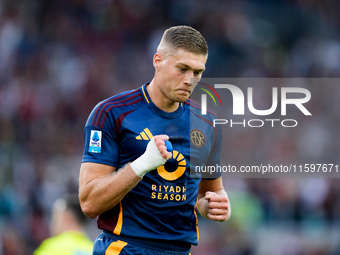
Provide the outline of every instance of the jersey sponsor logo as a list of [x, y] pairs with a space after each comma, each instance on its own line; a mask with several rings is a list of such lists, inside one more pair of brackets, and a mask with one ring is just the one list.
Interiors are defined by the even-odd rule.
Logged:
[[206, 142], [206, 140], [205, 136], [202, 131], [201, 131], [197, 129], [193, 129], [190, 133], [190, 139], [193, 145], [196, 147], [200, 148], [204, 146]]
[[[177, 180], [179, 178], [185, 173], [186, 167], [186, 161], [184, 156], [179, 152], [173, 149], [172, 154], [172, 158], [167, 161], [164, 166], [161, 166], [156, 169], [158, 173], [163, 179], [171, 181]], [[153, 136], [151, 132], [148, 128], [146, 128], [135, 138], [138, 140], [150, 140], [154, 137]]]
[[95, 130], [91, 130], [89, 148], [89, 152], [94, 153], [101, 153], [101, 147], [102, 135], [102, 131]]
[[179, 178], [185, 173], [186, 167], [186, 162], [185, 158], [182, 154], [175, 150], [173, 150], [172, 154], [172, 158], [169, 159], [164, 165], [157, 168], [157, 171], [160, 176], [164, 179], [171, 181], [177, 180]]
[[[160, 177], [168, 181], [174, 181], [180, 178], [185, 173], [187, 164], [186, 160], [182, 153], [176, 150], [172, 150], [172, 156], [164, 165], [157, 168], [157, 172]], [[153, 199], [175, 201], [186, 201], [186, 186], [168, 185], [161, 185], [151, 184], [151, 198]], [[150, 140], [154, 137], [151, 132], [148, 128], [145, 128], [140, 134], [136, 136], [136, 140]]]
[[172, 158], [166, 161], [166, 163], [162, 166], [158, 167], [157, 170], [158, 174], [164, 179], [170, 181], [174, 181], [178, 179], [185, 173], [186, 169], [186, 161], [184, 156], [179, 152], [173, 149], [172, 154]]
[[182, 186], [176, 185], [177, 186], [171, 185], [156, 185], [154, 184], [150, 186], [152, 190], [151, 197], [153, 199], [163, 200], [174, 201], [186, 201], [186, 186]]

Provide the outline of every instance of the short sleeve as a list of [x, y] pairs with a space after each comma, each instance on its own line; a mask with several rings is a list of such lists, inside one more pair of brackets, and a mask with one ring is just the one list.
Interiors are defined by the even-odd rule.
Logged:
[[101, 109], [101, 104], [98, 104], [92, 111], [89, 116], [84, 129], [84, 150], [83, 155], [82, 162], [90, 162], [103, 164], [118, 167], [118, 149], [117, 135], [115, 125], [115, 119], [112, 112], [106, 112]]
[[[221, 127], [218, 125], [214, 128], [215, 136], [214, 144], [207, 160], [205, 164], [207, 166], [220, 166], [220, 160], [222, 145], [223, 140]], [[216, 172], [208, 174], [210, 175], [205, 176], [203, 173], [202, 178], [205, 179], [216, 179], [220, 177], [221, 177], [222, 173], [220, 171], [216, 171]]]

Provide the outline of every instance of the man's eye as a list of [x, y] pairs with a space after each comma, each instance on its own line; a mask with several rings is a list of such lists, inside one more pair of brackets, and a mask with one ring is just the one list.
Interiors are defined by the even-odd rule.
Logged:
[[184, 68], [180, 68], [179, 67], [180, 71], [185, 72], [187, 70]]

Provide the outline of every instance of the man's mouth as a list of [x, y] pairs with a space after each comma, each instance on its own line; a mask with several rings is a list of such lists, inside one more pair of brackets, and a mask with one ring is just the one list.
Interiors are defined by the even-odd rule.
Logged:
[[188, 94], [186, 93], [190, 94], [190, 90], [182, 89], [178, 89], [178, 91], [182, 93], [185, 93]]

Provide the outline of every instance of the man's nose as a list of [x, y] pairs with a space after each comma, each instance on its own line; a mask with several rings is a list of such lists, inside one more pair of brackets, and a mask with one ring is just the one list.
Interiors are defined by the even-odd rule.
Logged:
[[184, 79], [185, 84], [190, 86], [190, 85], [194, 84], [194, 73], [192, 71], [188, 71], [185, 76], [185, 81]]

